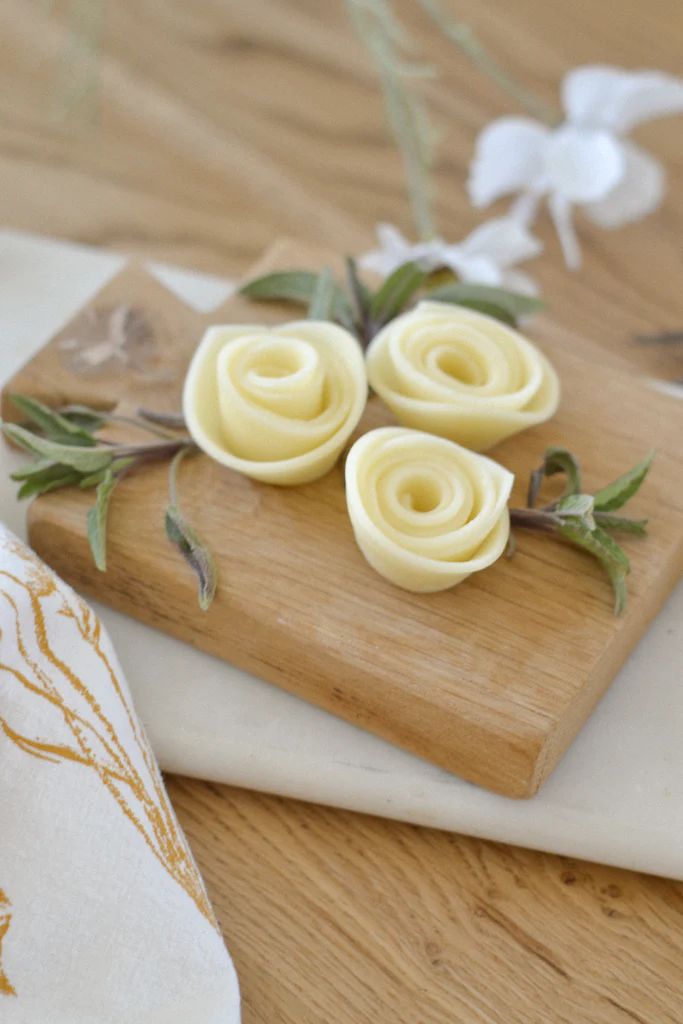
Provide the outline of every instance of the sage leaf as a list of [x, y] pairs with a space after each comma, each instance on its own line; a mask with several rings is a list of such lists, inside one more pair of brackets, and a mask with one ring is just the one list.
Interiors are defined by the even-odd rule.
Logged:
[[359, 275], [356, 260], [352, 257], [346, 256], [346, 272], [348, 287], [352, 300], [352, 318], [355, 330], [359, 338], [362, 348], [365, 348], [371, 339], [370, 314], [369, 310], [372, 294]]
[[335, 296], [335, 283], [330, 268], [325, 268], [318, 276], [308, 309], [308, 318], [312, 320], [331, 320], [333, 315]]
[[285, 271], [271, 273], [248, 281], [239, 289], [240, 293], [250, 298], [268, 301], [281, 301], [292, 302], [305, 305], [310, 302], [315, 290], [318, 275], [314, 272], [304, 271]]
[[41, 437], [26, 429], [14, 424], [3, 423], [2, 428], [6, 436], [17, 444], [38, 457], [60, 463], [71, 467], [83, 473], [95, 472], [108, 466], [113, 458], [113, 453], [98, 447], [94, 448], [63, 444]]
[[165, 529], [169, 540], [177, 546], [183, 556], [196, 574], [198, 579], [198, 597], [200, 608], [207, 611], [214, 598], [217, 585], [217, 572], [214, 560], [210, 552], [194, 529], [187, 522], [176, 504], [169, 504], [166, 509], [165, 518]]
[[581, 474], [579, 462], [571, 452], [559, 446], [550, 446], [546, 450], [540, 467], [533, 471], [530, 478], [527, 499], [528, 506], [532, 508], [535, 506], [542, 482], [544, 478], [561, 473], [565, 473], [567, 477], [567, 483], [563, 497], [581, 492]]
[[85, 476], [81, 476], [79, 480], [79, 487], [82, 489], [88, 489], [97, 485], [103, 481], [107, 473], [118, 474], [136, 461], [135, 456], [115, 458], [107, 468]]
[[582, 517], [593, 512], [594, 506], [594, 500], [593, 496], [585, 494], [570, 494], [560, 500], [557, 506], [557, 511], [565, 515], [572, 515]]
[[596, 522], [602, 529], [610, 531], [621, 532], [638, 535], [646, 535], [648, 519], [634, 519], [627, 517], [616, 516], [600, 511], [595, 511], [594, 516]]
[[18, 491], [17, 496], [19, 500], [47, 493], [54, 490], [78, 484], [81, 477], [80, 473], [67, 466], [54, 463], [25, 479]]
[[[318, 283], [319, 274], [308, 271], [283, 271], [272, 273], [249, 281], [239, 289], [240, 293], [250, 298], [262, 301], [284, 301], [308, 306], [311, 302]], [[348, 326], [352, 325], [353, 317], [347, 298], [339, 285], [335, 283], [333, 312], [336, 319]]]
[[395, 317], [423, 284], [428, 275], [416, 262], [411, 261], [401, 265], [385, 279], [382, 285], [370, 300], [369, 309], [369, 316], [375, 324], [382, 325]]
[[654, 452], [650, 452], [640, 463], [595, 494], [595, 510], [607, 512], [621, 508], [639, 489], [648, 473], [654, 457]]
[[579, 522], [564, 522], [557, 527], [560, 534], [598, 559], [607, 573], [613, 588], [615, 597], [614, 613], [620, 616], [626, 605], [627, 596], [626, 587], [626, 577], [630, 570], [630, 563], [625, 553], [605, 531], [598, 527], [592, 530]]
[[61, 416], [76, 426], [83, 428], [87, 432], [93, 433], [101, 428], [104, 424], [106, 420], [107, 414], [86, 406], [76, 405], [62, 407], [59, 411]]
[[468, 306], [486, 311], [485, 307], [492, 307], [504, 312], [514, 326], [521, 317], [534, 313], [544, 307], [542, 301], [532, 296], [486, 285], [460, 281], [438, 286], [428, 291], [428, 299]]
[[593, 496], [585, 494], [570, 494], [563, 498], [557, 503], [556, 512], [564, 519], [568, 518], [577, 519], [591, 530], [595, 530], [596, 524], [593, 513], [594, 511], [594, 501]]
[[46, 469], [55, 465], [54, 461], [49, 459], [39, 459], [21, 467], [10, 474], [10, 479], [16, 481], [20, 481], [28, 479], [33, 476], [40, 474]]
[[104, 477], [97, 487], [94, 507], [89, 510], [87, 517], [87, 534], [90, 547], [96, 567], [101, 571], [106, 571], [106, 535], [109, 503], [114, 489], [119, 479], [108, 468]]
[[96, 440], [89, 431], [79, 425], [72, 422], [66, 417], [48, 407], [35, 399], [14, 393], [11, 397], [12, 404], [31, 421], [36, 424], [47, 438], [62, 444], [89, 447], [95, 446]]
[[515, 329], [518, 325], [518, 320], [509, 311], [502, 307], [493, 303], [480, 300], [459, 300], [457, 305], [477, 311], [493, 318]]

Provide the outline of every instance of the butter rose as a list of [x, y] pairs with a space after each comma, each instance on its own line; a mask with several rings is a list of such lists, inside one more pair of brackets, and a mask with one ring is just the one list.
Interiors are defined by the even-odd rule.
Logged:
[[506, 548], [510, 526], [507, 504], [514, 476], [499, 464], [443, 438], [398, 426], [372, 430], [356, 440], [348, 455], [345, 469], [347, 506], [356, 541], [370, 565], [393, 584], [413, 592], [433, 592], [447, 589], [495, 562]]
[[374, 338], [365, 356], [369, 382], [402, 424], [434, 433], [478, 451], [485, 450], [515, 433], [547, 420], [554, 414], [559, 403], [560, 389], [557, 374], [545, 356], [522, 334], [487, 315], [446, 303], [423, 301], [409, 312], [388, 323]]
[[363, 355], [353, 335], [330, 322], [310, 320], [270, 328], [251, 324], [212, 327], [206, 332], [190, 364], [183, 392], [183, 412], [189, 433], [200, 448], [217, 461], [248, 476], [271, 484], [292, 485], [313, 481], [331, 469], [362, 414], [367, 398], [367, 383]]

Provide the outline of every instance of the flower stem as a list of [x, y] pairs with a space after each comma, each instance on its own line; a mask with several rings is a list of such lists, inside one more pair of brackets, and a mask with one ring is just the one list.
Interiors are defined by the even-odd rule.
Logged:
[[418, 236], [426, 241], [436, 234], [432, 208], [432, 185], [430, 176], [434, 135], [421, 99], [410, 85], [417, 78], [435, 74], [431, 67], [416, 67], [406, 62], [405, 55], [409, 41], [403, 28], [396, 18], [389, 3], [379, 0], [346, 0], [349, 15], [358, 35], [370, 54], [380, 81], [388, 121], [402, 158], [410, 202]]
[[531, 92], [514, 80], [504, 69], [500, 67], [480, 43], [469, 26], [451, 17], [442, 10], [437, 0], [417, 0], [423, 9], [433, 20], [446, 37], [456, 44], [465, 55], [485, 74], [532, 115], [550, 126], [556, 126], [562, 119], [559, 111], [549, 109]]

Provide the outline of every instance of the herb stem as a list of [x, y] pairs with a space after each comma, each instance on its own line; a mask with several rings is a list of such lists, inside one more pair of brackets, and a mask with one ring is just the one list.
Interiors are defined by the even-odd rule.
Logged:
[[149, 461], [177, 453], [183, 449], [195, 448], [194, 443], [186, 437], [165, 442], [146, 445], [120, 445], [114, 449], [113, 454], [118, 458], [134, 457], [136, 461]]
[[186, 425], [182, 413], [166, 413], [160, 412], [143, 407], [138, 407], [136, 411], [138, 416], [148, 422], [175, 430], [180, 429], [186, 429]]
[[92, 408], [77, 403], [60, 407], [57, 411], [60, 415], [79, 414], [90, 415], [106, 422], [131, 425], [165, 439], [175, 439], [176, 435], [165, 429], [163, 425], [152, 420], [148, 422], [148, 417], [139, 418]]
[[521, 508], [510, 509], [510, 520], [511, 526], [524, 529], [533, 530], [540, 532], [554, 532], [558, 525], [559, 521], [557, 516], [552, 512], [545, 509]]

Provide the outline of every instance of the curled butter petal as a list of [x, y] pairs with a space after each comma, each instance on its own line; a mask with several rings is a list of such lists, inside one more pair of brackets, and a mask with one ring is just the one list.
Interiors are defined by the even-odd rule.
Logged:
[[334, 465], [344, 445], [360, 419], [367, 399], [367, 381], [363, 357], [358, 343], [349, 332], [331, 322], [306, 320], [271, 328], [253, 325], [212, 326], [205, 334], [191, 361], [183, 391], [183, 412], [189, 433], [200, 448], [219, 462], [253, 478], [272, 484], [291, 485], [306, 483], [323, 475]]
[[434, 433], [478, 451], [485, 450], [515, 433], [544, 421], [554, 414], [559, 403], [560, 388], [557, 374], [545, 356], [524, 336], [493, 318], [465, 308], [438, 302], [425, 301], [386, 325], [371, 342], [366, 355], [369, 382], [402, 424]]
[[453, 587], [471, 574], [489, 566], [503, 553], [509, 536], [509, 514], [507, 505], [514, 477], [509, 471], [490, 459], [434, 435], [398, 427], [373, 429], [359, 438], [352, 447], [345, 463], [347, 508], [358, 545], [371, 566], [393, 584], [413, 592], [434, 592]]

